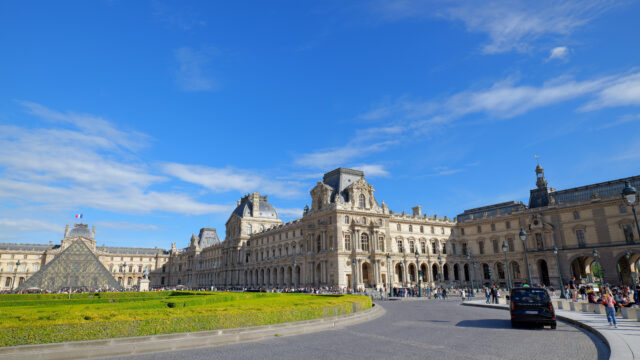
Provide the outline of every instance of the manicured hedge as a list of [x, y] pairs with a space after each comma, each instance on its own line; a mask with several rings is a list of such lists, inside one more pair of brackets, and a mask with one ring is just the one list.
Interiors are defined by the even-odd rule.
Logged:
[[372, 307], [369, 297], [349, 295], [328, 296], [299, 294], [166, 292], [152, 299], [121, 298], [114, 302], [105, 302], [103, 298], [68, 300], [42, 299], [42, 306], [25, 305], [12, 307], [10, 312], [0, 311], [0, 346], [7, 346], [137, 336], [255, 326], [313, 319], [350, 313], [355, 309], [362, 310]]

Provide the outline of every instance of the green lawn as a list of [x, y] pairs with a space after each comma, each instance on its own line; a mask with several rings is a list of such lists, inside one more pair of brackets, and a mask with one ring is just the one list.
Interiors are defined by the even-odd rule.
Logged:
[[9, 295], [0, 295], [0, 346], [7, 346], [148, 335], [254, 326], [305, 320], [354, 312], [354, 308], [362, 310], [372, 307], [369, 297], [350, 295], [325, 295], [257, 293], [197, 292], [171, 292], [72, 294], [70, 301], [67, 294]]

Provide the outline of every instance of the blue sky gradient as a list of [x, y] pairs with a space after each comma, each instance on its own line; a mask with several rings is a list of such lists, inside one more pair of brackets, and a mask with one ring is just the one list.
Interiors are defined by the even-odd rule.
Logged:
[[56, 243], [76, 213], [84, 213], [86, 223], [97, 226], [97, 243], [116, 246], [186, 246], [190, 236], [202, 227], [215, 227], [224, 238], [224, 224], [241, 195], [255, 191], [267, 194], [285, 221], [297, 217], [309, 200], [309, 191], [323, 174], [339, 166], [363, 169], [378, 198], [399, 212], [420, 204], [427, 213], [453, 217], [465, 209], [508, 200], [528, 201], [528, 190], [535, 186], [534, 169], [538, 153], [550, 186], [560, 189], [638, 174], [640, 131], [640, 4], [636, 1], [499, 2], [433, 1], [218, 2], [134, 1], [0, 3], [0, 164], [0, 242]]

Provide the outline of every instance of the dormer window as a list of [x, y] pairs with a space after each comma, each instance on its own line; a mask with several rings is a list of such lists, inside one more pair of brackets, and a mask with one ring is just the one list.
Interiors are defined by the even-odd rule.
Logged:
[[359, 207], [364, 208], [365, 206], [365, 198], [364, 194], [360, 194], [359, 197]]

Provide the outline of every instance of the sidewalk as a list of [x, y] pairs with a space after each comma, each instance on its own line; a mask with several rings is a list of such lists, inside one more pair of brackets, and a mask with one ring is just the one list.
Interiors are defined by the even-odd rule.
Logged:
[[[593, 333], [606, 342], [610, 349], [611, 354], [610, 359], [620, 360], [627, 359], [640, 359], [640, 322], [632, 319], [626, 319], [616, 316], [618, 328], [609, 327], [605, 314], [601, 314], [561, 310], [555, 309], [557, 319], [563, 321], [571, 323]], [[473, 300], [475, 301], [466, 302], [462, 305], [497, 308], [507, 310], [509, 305], [503, 304], [487, 304], [482, 300]]]

